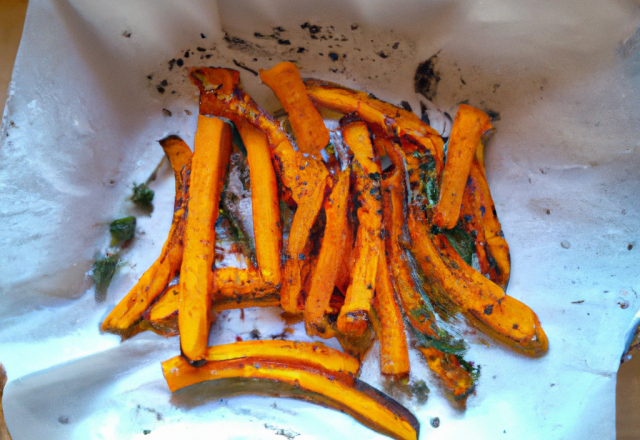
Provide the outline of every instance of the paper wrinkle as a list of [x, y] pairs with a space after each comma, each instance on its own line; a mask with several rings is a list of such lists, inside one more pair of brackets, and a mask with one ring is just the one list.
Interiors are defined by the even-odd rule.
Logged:
[[[158, 363], [179, 353], [178, 341], [143, 333], [121, 344], [117, 336], [99, 334], [99, 323], [157, 257], [169, 230], [173, 208], [173, 176], [166, 164], [150, 187], [156, 191], [153, 216], [138, 215], [138, 231], [104, 303], [96, 304], [86, 274], [108, 237], [108, 222], [133, 211], [126, 199], [134, 182], [144, 182], [163, 156], [157, 140], [176, 133], [192, 147], [197, 117], [197, 93], [185, 75], [189, 66], [210, 65], [236, 68], [233, 60], [256, 71], [293, 58], [305, 76], [329, 80], [372, 93], [397, 105], [405, 99], [418, 114], [423, 101], [433, 124], [446, 135], [446, 111], [452, 118], [461, 101], [494, 113], [496, 131], [486, 148], [487, 176], [513, 260], [509, 294], [529, 305], [538, 315], [550, 341], [550, 352], [542, 359], [529, 359], [511, 352], [480, 334], [469, 335], [468, 359], [483, 367], [480, 381], [463, 414], [447, 404], [420, 354], [411, 349], [412, 380], [424, 379], [432, 391], [426, 405], [389, 390], [378, 372], [376, 345], [367, 356], [361, 379], [390, 393], [420, 418], [423, 438], [530, 439], [615, 438], [615, 373], [640, 317], [638, 257], [640, 205], [640, 54], [636, 44], [640, 11], [634, 1], [569, 1], [544, 4], [486, 1], [385, 2], [380, 0], [270, 2], [146, 1], [31, 0], [0, 132], [0, 280], [0, 358], [10, 375], [3, 402], [13, 440], [36, 438], [165, 438], [171, 435], [235, 432], [239, 438], [280, 438], [264, 424], [295, 430], [298, 439], [325, 438], [383, 438], [343, 414], [298, 401], [255, 396], [221, 397], [208, 395], [206, 386], [171, 397]], [[286, 327], [276, 309], [222, 312], [210, 335], [211, 345], [253, 337], [308, 340], [302, 322]], [[413, 77], [417, 64], [436, 55], [434, 67], [440, 77], [432, 103], [414, 92]], [[248, 71], [238, 68], [247, 92], [270, 112], [281, 107], [273, 93]], [[270, 36], [279, 25], [290, 45], [254, 36], [255, 31]], [[323, 27], [316, 41], [301, 25], [306, 22]], [[181, 58], [185, 66], [168, 70], [169, 60]], [[248, 44], [224, 42], [225, 33]], [[442, 420], [437, 430], [428, 424], [433, 416]], [[327, 57], [330, 50], [340, 55], [336, 62]], [[163, 80], [168, 81], [163, 94], [157, 90]]]

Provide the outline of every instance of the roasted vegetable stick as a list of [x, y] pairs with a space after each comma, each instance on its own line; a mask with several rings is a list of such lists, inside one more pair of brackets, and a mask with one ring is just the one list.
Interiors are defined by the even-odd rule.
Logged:
[[191, 173], [190, 192], [184, 239], [184, 250], [180, 276], [179, 324], [181, 348], [184, 355], [192, 361], [199, 361], [205, 357], [209, 331], [209, 314], [212, 292], [215, 233], [214, 226], [219, 212], [218, 205], [230, 156], [231, 144], [231, 131], [229, 125], [219, 119], [200, 115], [198, 119]]
[[464, 190], [469, 174], [470, 167], [478, 145], [484, 132], [492, 128], [488, 115], [480, 110], [465, 104], [461, 104], [454, 120], [447, 150], [447, 161], [443, 172], [439, 199], [433, 213], [432, 221], [437, 227], [449, 229], [454, 228], [458, 220]]
[[548, 340], [535, 313], [523, 303], [506, 295], [501, 288], [467, 265], [461, 258], [448, 264], [442, 259], [433, 242], [420, 207], [410, 206], [409, 211], [408, 226], [411, 237], [411, 249], [419, 265], [432, 284], [440, 288], [445, 295], [469, 318], [470, 322], [492, 337], [529, 356], [541, 356], [548, 350]]
[[185, 142], [177, 137], [169, 137], [160, 141], [174, 171], [176, 188], [172, 223], [167, 239], [159, 257], [153, 264], [142, 276], [138, 282], [131, 290], [116, 306], [105, 319], [102, 325], [102, 331], [107, 331], [128, 336], [132, 328], [149, 306], [163, 291], [179, 269], [182, 262], [184, 225], [183, 219], [186, 205], [186, 188], [188, 184], [191, 156], [191, 151]]
[[464, 192], [458, 223], [466, 233], [473, 238], [475, 251], [478, 259], [478, 263], [481, 273], [485, 275], [489, 275], [493, 282], [497, 281], [490, 275], [496, 272], [491, 270], [491, 263], [487, 254], [486, 247], [487, 247], [482, 218], [481, 206], [477, 195], [479, 190], [476, 182], [470, 174]]
[[422, 121], [413, 113], [372, 97], [365, 92], [355, 91], [334, 83], [312, 79], [304, 79], [310, 99], [317, 105], [328, 108], [347, 114], [356, 113], [360, 118], [388, 135], [405, 136], [420, 146], [422, 152], [428, 151], [436, 160], [436, 167], [439, 174], [444, 164], [443, 141], [437, 132]]
[[275, 168], [286, 191], [285, 195], [293, 200], [296, 204], [300, 204], [301, 199], [315, 191], [317, 186], [323, 185], [328, 174], [326, 167], [321, 161], [308, 157], [295, 150], [290, 140], [280, 125], [275, 119], [262, 109], [243, 91], [239, 81], [238, 72], [230, 69], [198, 68], [191, 71], [192, 81], [199, 87], [201, 95], [200, 102], [200, 113], [224, 117], [231, 120], [238, 125], [241, 119], [245, 119], [264, 132], [268, 136]]
[[282, 385], [286, 384], [293, 387], [277, 393], [272, 386], [265, 392], [279, 396], [289, 396], [306, 400], [343, 411], [367, 426], [392, 438], [406, 440], [418, 440], [419, 423], [412, 414], [396, 402], [371, 387], [349, 376], [345, 376], [325, 369], [317, 369], [298, 364], [294, 357], [290, 363], [276, 362], [261, 358], [248, 358], [240, 360], [214, 361], [200, 368], [193, 367], [181, 357], [177, 357], [163, 363], [163, 371], [170, 389], [174, 392], [184, 387], [204, 381], [230, 379], [245, 379], [273, 381]]
[[358, 201], [361, 205], [357, 211], [359, 225], [356, 237], [355, 256], [351, 283], [345, 295], [345, 303], [341, 310], [337, 323], [339, 331], [351, 337], [358, 337], [362, 335], [367, 327], [371, 308], [378, 264], [378, 256], [383, 250], [383, 244], [380, 236], [382, 208], [380, 191], [381, 173], [379, 162], [375, 158], [368, 128], [364, 122], [360, 121], [346, 123], [342, 130], [344, 140], [354, 154], [352, 168], [355, 178], [355, 187], [358, 194]]
[[351, 170], [348, 168], [337, 172], [337, 182], [334, 186], [330, 195], [325, 201], [324, 206], [326, 218], [326, 224], [317, 266], [312, 278], [310, 290], [306, 299], [304, 313], [305, 325], [309, 336], [325, 332], [326, 323], [323, 323], [329, 309], [329, 303], [335, 286], [339, 268], [339, 262], [345, 251], [348, 232], [348, 222], [347, 218], [349, 205], [350, 176]]
[[327, 177], [324, 185], [318, 185], [313, 193], [310, 194], [299, 204], [294, 216], [287, 244], [283, 283], [281, 290], [281, 300], [284, 311], [290, 314], [298, 314], [302, 310], [301, 297], [302, 282], [301, 271], [301, 266], [307, 256], [302, 252], [309, 238], [310, 231], [320, 211], [325, 195], [325, 191], [329, 182], [329, 178]]
[[250, 170], [253, 225], [258, 267], [263, 279], [267, 282], [278, 285], [281, 281], [281, 267], [282, 237], [276, 175], [271, 161], [269, 145], [266, 135], [245, 120], [240, 120], [238, 126], [239, 131], [247, 151], [247, 158]]
[[455, 401], [464, 405], [467, 397], [474, 391], [475, 387], [474, 380], [470, 373], [463, 368], [455, 355], [450, 353], [444, 353], [432, 347], [420, 347], [419, 345], [418, 350], [422, 353], [426, 360], [429, 367], [438, 377], [447, 391]]
[[[501, 225], [498, 219], [494, 203], [489, 188], [483, 166], [479, 160], [475, 160], [470, 171], [470, 177], [479, 188], [475, 195], [480, 206], [485, 237], [488, 250], [496, 263], [497, 274], [491, 279], [506, 290], [509, 281], [511, 265], [509, 247], [503, 233]], [[480, 144], [479, 149], [483, 147]]]
[[396, 300], [388, 269], [385, 252], [381, 252], [378, 261], [378, 267], [375, 296], [373, 305], [380, 322], [379, 336], [380, 344], [380, 369], [382, 374], [398, 378], [407, 376], [410, 371], [408, 348], [402, 314]]
[[288, 115], [298, 148], [300, 152], [319, 156], [321, 150], [329, 144], [329, 132], [324, 123], [323, 119], [311, 102], [297, 68], [293, 63], [284, 61], [268, 70], [260, 70], [260, 77], [264, 83], [272, 89], [283, 106]]

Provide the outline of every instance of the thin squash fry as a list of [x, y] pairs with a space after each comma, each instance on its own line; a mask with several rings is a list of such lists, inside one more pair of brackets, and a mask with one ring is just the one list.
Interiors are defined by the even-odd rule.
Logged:
[[505, 294], [501, 288], [470, 267], [460, 257], [451, 263], [443, 261], [433, 241], [420, 209], [414, 205], [409, 207], [408, 227], [411, 237], [411, 250], [425, 275], [434, 286], [438, 286], [446, 296], [450, 300], [469, 318], [471, 323], [494, 338], [523, 353], [533, 357], [542, 355], [548, 350], [548, 340], [535, 313], [523, 303]]
[[358, 337], [363, 335], [367, 327], [372, 303], [378, 263], [378, 257], [384, 248], [380, 237], [382, 208], [380, 191], [381, 175], [381, 168], [375, 157], [368, 129], [363, 121], [348, 122], [342, 129], [344, 141], [350, 148], [354, 155], [352, 167], [355, 178], [355, 188], [358, 193], [358, 201], [360, 206], [357, 210], [359, 225], [356, 236], [355, 257], [351, 283], [345, 295], [345, 303], [341, 310], [337, 323], [339, 331], [351, 337]]
[[303, 252], [309, 238], [311, 229], [316, 220], [322, 206], [325, 195], [326, 189], [329, 185], [330, 178], [327, 176], [324, 185], [318, 185], [313, 193], [309, 194], [301, 204], [299, 204], [294, 216], [292, 223], [286, 250], [283, 282], [281, 290], [281, 298], [282, 306], [285, 312], [294, 315], [300, 313], [302, 309], [301, 296], [302, 283], [301, 268], [306, 256]]
[[254, 231], [257, 263], [262, 277], [266, 282], [278, 285], [281, 281], [281, 269], [282, 237], [276, 175], [271, 160], [267, 136], [245, 120], [240, 120], [237, 126], [247, 151], [247, 158], [250, 170], [253, 224]]
[[454, 120], [447, 150], [447, 161], [443, 172], [439, 200], [433, 211], [432, 223], [441, 228], [452, 229], [458, 221], [464, 190], [473, 158], [483, 133], [492, 128], [488, 115], [480, 110], [465, 104], [461, 104]]
[[178, 138], [171, 136], [160, 141], [174, 171], [176, 186], [174, 206], [174, 213], [168, 237], [158, 258], [144, 274], [132, 289], [115, 307], [104, 320], [100, 330], [121, 334], [124, 338], [131, 336], [132, 328], [140, 319], [149, 306], [163, 291], [179, 269], [182, 262], [184, 225], [184, 217], [191, 159], [191, 151], [185, 142]]
[[438, 133], [432, 128], [423, 122], [413, 113], [372, 97], [364, 92], [352, 90], [334, 83], [313, 79], [304, 79], [310, 99], [318, 106], [332, 109], [345, 114], [355, 113], [360, 118], [380, 131], [390, 136], [406, 137], [419, 146], [422, 152], [428, 152], [436, 159], [436, 166], [438, 175], [444, 166], [443, 142]]
[[192, 361], [199, 361], [204, 358], [208, 339], [210, 321], [209, 316], [212, 293], [215, 234], [214, 226], [219, 212], [218, 206], [231, 149], [231, 131], [229, 125], [218, 119], [199, 115], [192, 164], [189, 201], [184, 238], [184, 250], [180, 276], [179, 324], [181, 348], [184, 355]]
[[320, 151], [329, 144], [329, 131], [325, 126], [322, 118], [310, 100], [307, 91], [297, 68], [293, 63], [285, 61], [280, 63], [268, 70], [260, 70], [260, 77], [264, 83], [272, 89], [283, 106], [288, 115], [298, 148], [300, 152], [319, 156]]
[[478, 190], [476, 193], [482, 216], [482, 222], [485, 234], [485, 238], [488, 250], [496, 264], [496, 274], [492, 276], [492, 280], [505, 289], [509, 283], [511, 265], [509, 247], [503, 233], [501, 225], [498, 219], [496, 211], [487, 180], [484, 164], [484, 148], [482, 143], [479, 143], [475, 158], [470, 171], [470, 178], [476, 183]]
[[[181, 355], [162, 363], [165, 378], [172, 392], [194, 384], [206, 381], [221, 381], [227, 379], [252, 379], [241, 389], [235, 387], [234, 392], [250, 392], [249, 384], [259, 385], [261, 379], [274, 383], [268, 389], [258, 389], [266, 394], [291, 397], [306, 400], [345, 412], [372, 429], [396, 439], [405, 440], [418, 440], [419, 422], [411, 413], [395, 401], [353, 377], [323, 368], [315, 368], [299, 363], [293, 354], [287, 353], [288, 362], [279, 361], [275, 362], [269, 359], [248, 357], [243, 359], [212, 361], [199, 368], [192, 367]], [[276, 390], [275, 383], [282, 385], [288, 385], [286, 389]]]
[[317, 266], [313, 276], [305, 304], [304, 315], [306, 330], [309, 335], [314, 335], [318, 333], [324, 333], [326, 326], [325, 317], [330, 310], [329, 305], [338, 274], [340, 258], [344, 255], [348, 233], [347, 215], [349, 206], [350, 168], [337, 172], [337, 182], [334, 186], [330, 195], [325, 201], [324, 206], [326, 217], [326, 224]]
[[490, 275], [491, 280], [495, 282], [497, 281], [491, 276], [496, 272], [491, 270], [491, 263], [487, 254], [486, 247], [487, 247], [484, 229], [482, 219], [481, 206], [478, 197], [478, 187], [477, 183], [470, 173], [464, 192], [458, 224], [462, 226], [463, 230], [473, 238], [475, 251], [478, 259], [478, 263], [481, 273], [485, 275]]
[[447, 391], [453, 399], [456, 402], [464, 407], [466, 404], [466, 399], [475, 389], [474, 379], [468, 371], [464, 369], [455, 355], [451, 353], [444, 353], [432, 347], [417, 347], [426, 360], [429, 367], [438, 377]]
[[382, 374], [398, 378], [406, 377], [410, 371], [408, 348], [402, 314], [396, 300], [388, 269], [385, 251], [379, 255], [375, 295], [373, 305], [380, 322], [379, 336], [380, 344], [380, 370]]

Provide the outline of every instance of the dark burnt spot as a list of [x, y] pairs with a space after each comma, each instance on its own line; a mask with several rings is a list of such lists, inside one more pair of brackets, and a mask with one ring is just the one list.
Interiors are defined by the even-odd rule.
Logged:
[[460, 80], [463, 85], [467, 85], [466, 84], [465, 80], [461, 77], [460, 76]]
[[388, 58], [389, 55], [383, 51], [379, 51], [378, 53], [377, 51], [377, 55], [384, 59]]
[[161, 86], [157, 86], [157, 91], [162, 94], [165, 92], [165, 88]]
[[496, 122], [501, 120], [501, 116], [499, 112], [489, 109], [484, 109], [485, 112], [489, 117], [491, 121], [492, 122]]
[[150, 80], [154, 77], [152, 76], [154, 75], [150, 74], [148, 76], [147, 74], [147, 79]]
[[200, 35], [202, 39], [205, 39], [206, 38], [205, 34], [201, 33]]
[[400, 104], [401, 107], [406, 110], [410, 112], [412, 112], [412, 108], [410, 104], [406, 101], [401, 101]]
[[629, 244], [627, 248], [630, 252], [633, 248], [633, 244]]
[[357, 23], [353, 23], [351, 26], [351, 30], [357, 30], [359, 26]]
[[285, 32], [285, 29], [281, 26], [279, 26], [272, 29], [276, 32]]
[[162, 80], [160, 84], [160, 86], [166, 87], [168, 85], [168, 81], [165, 79], [166, 80]]
[[248, 71], [257, 76], [259, 75], [258, 72], [248, 67], [242, 63], [238, 62], [237, 60], [233, 59], [233, 62], [236, 66]]
[[331, 60], [335, 62], [336, 61], [339, 59], [339, 55], [338, 54], [334, 52], [330, 52], [328, 55]]
[[197, 47], [196, 50], [200, 52], [205, 52], [206, 50], [205, 48], [201, 47]]
[[291, 45], [291, 44], [290, 40], [284, 39], [278, 39], [278, 44], [283, 45]]
[[306, 49], [304, 47], [300, 47], [297, 49], [297, 53], [303, 53]]
[[125, 30], [124, 32], [123, 30], [122, 36], [126, 38], [131, 38], [132, 34], [130, 31]]
[[185, 58], [189, 58], [190, 54], [189, 55], [189, 50], [187, 50], [186, 52], [185, 50], [184, 57]]
[[483, 313], [488, 316], [492, 314], [493, 310], [493, 305], [488, 305], [486, 306], [485, 307]]
[[168, 68], [170, 72], [173, 68], [176, 62], [176, 60], [175, 59], [171, 59], [168, 63], [169, 68], [168, 66]]
[[431, 100], [435, 97], [438, 84], [441, 78], [440, 76], [440, 72], [436, 70], [437, 59], [439, 52], [418, 65], [414, 78], [414, 88], [416, 93], [420, 93], [427, 99]]
[[512, 328], [515, 330], [517, 330], [519, 328], [518, 324], [513, 324]]
[[171, 117], [172, 115], [171, 111], [165, 108], [162, 109], [163, 116], [167, 117]]
[[182, 67], [184, 64], [184, 62], [182, 58], [178, 58], [180, 59], [176, 60], [176, 64], [178, 67]]
[[392, 45], [392, 49], [398, 49], [400, 43], [398, 42], [397, 42]]

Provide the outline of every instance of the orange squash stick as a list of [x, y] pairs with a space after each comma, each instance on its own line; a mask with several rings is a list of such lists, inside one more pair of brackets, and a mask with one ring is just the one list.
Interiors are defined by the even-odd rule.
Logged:
[[325, 125], [321, 116], [314, 106], [310, 99], [297, 67], [293, 63], [285, 61], [280, 63], [268, 70], [260, 70], [260, 77], [264, 83], [272, 89], [282, 104], [289, 118], [299, 152], [316, 155], [329, 144], [329, 132]]
[[480, 110], [465, 104], [461, 104], [454, 121], [448, 146], [446, 165], [443, 172], [439, 200], [434, 209], [432, 221], [437, 227], [449, 229], [454, 228], [458, 220], [464, 189], [467, 182], [472, 161], [483, 133], [492, 128], [488, 115]]
[[278, 197], [278, 190], [276, 176], [271, 160], [269, 145], [266, 135], [245, 120], [240, 120], [238, 126], [239, 131], [246, 149], [251, 179], [251, 192], [256, 255], [259, 270], [264, 281], [277, 285], [281, 280], [281, 266], [282, 238]]
[[192, 164], [189, 201], [184, 238], [184, 251], [181, 269], [180, 285], [179, 324], [181, 348], [184, 355], [193, 362], [203, 360], [206, 352], [209, 330], [209, 314], [212, 292], [215, 233], [214, 227], [219, 211], [218, 207], [220, 195], [223, 188], [226, 169], [229, 162], [231, 147], [231, 131], [229, 125], [218, 119], [199, 115]]
[[158, 258], [142, 276], [138, 282], [131, 290], [116, 306], [105, 319], [101, 327], [102, 331], [107, 331], [120, 334], [127, 337], [135, 324], [140, 319], [147, 308], [163, 291], [179, 269], [182, 262], [184, 223], [184, 214], [186, 205], [188, 172], [190, 168], [192, 153], [186, 143], [176, 136], [171, 136], [160, 141], [165, 153], [169, 160], [175, 176], [175, 192], [174, 213], [172, 223], [167, 240]]
[[309, 292], [306, 299], [304, 312], [305, 326], [309, 335], [325, 332], [323, 321], [329, 309], [329, 305], [336, 281], [341, 258], [344, 254], [348, 232], [347, 218], [349, 202], [350, 174], [352, 170], [348, 168], [337, 172], [337, 182], [334, 186], [330, 195], [325, 201], [324, 206], [326, 217], [326, 224], [316, 270], [313, 275]]
[[401, 311], [395, 297], [394, 292], [384, 250], [379, 256], [374, 306], [376, 314], [380, 321], [379, 339], [380, 343], [380, 369], [382, 374], [398, 378], [406, 377], [410, 371], [409, 356], [404, 324]]
[[345, 295], [345, 303], [341, 310], [337, 323], [338, 330], [347, 336], [354, 337], [362, 336], [367, 328], [376, 280], [376, 275], [378, 264], [378, 258], [384, 247], [380, 236], [381, 228], [382, 205], [380, 192], [381, 176], [381, 171], [379, 163], [375, 158], [368, 128], [363, 121], [348, 122], [343, 128], [343, 137], [345, 142], [354, 154], [352, 168], [355, 178], [355, 185], [360, 206], [357, 211], [359, 226], [356, 234], [355, 257], [351, 283]]

